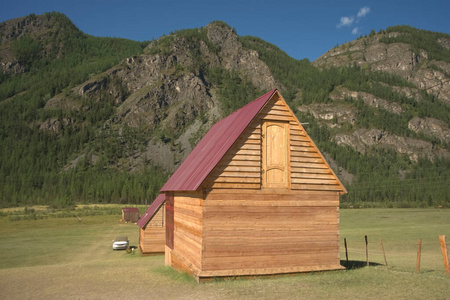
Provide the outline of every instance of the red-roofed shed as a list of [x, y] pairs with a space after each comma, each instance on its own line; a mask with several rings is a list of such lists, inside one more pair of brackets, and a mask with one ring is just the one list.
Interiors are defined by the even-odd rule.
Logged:
[[190, 273], [199, 281], [210, 277], [278, 274], [341, 269], [339, 250], [339, 194], [347, 192], [276, 88], [215, 124], [161, 189], [166, 195], [166, 264]]
[[153, 202], [139, 220], [136, 224], [140, 227], [139, 232], [139, 247], [142, 255], [150, 254], [159, 253], [164, 253], [165, 249], [165, 211], [164, 206], [165, 198], [165, 194], [160, 194]]
[[140, 215], [139, 210], [138, 208], [126, 207], [124, 208], [122, 208], [122, 221], [125, 222], [130, 222], [134, 223], [138, 221]]

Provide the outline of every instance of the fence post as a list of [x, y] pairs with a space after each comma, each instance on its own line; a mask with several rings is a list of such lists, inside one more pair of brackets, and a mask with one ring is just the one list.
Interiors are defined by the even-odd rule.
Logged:
[[417, 255], [416, 272], [419, 273], [420, 269], [421, 252], [421, 245], [422, 241], [420, 238], [418, 241]]
[[380, 237], [380, 242], [384, 258], [386, 268], [387, 266], [388, 268], [388, 265], [385, 253], [383, 242], [381, 238]]
[[445, 242], [446, 236], [444, 235], [440, 235], [439, 238], [440, 242], [441, 250], [443, 256], [444, 266], [446, 271], [446, 275], [449, 276], [450, 276], [450, 271], [448, 257], [447, 251], [446, 240]]
[[366, 255], [367, 267], [369, 267], [369, 263], [368, 250], [368, 240], [367, 235], [365, 235], [365, 239], [366, 251]]
[[345, 249], [346, 259], [346, 263], [348, 267], [348, 257], [347, 242], [345, 237], [344, 240]]

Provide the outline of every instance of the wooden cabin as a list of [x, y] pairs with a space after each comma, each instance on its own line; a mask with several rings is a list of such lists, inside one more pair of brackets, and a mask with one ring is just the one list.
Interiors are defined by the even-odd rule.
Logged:
[[347, 192], [341, 183], [278, 91], [274, 89], [243, 107], [215, 124], [161, 189], [166, 195], [166, 236], [165, 257], [166, 265], [188, 272], [200, 281], [215, 277], [281, 274], [342, 269], [340, 265], [339, 236], [339, 195]]
[[165, 203], [165, 194], [160, 194], [153, 202], [139, 220], [136, 224], [140, 227], [139, 232], [139, 248], [142, 255], [146, 255], [165, 252]]
[[124, 208], [122, 208], [122, 222], [130, 222], [134, 223], [138, 221], [140, 216], [139, 210], [138, 208], [126, 207]]

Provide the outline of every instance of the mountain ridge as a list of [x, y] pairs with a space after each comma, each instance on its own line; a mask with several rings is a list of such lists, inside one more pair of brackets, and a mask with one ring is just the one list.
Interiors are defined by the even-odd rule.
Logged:
[[[202, 28], [181, 30], [153, 41], [141, 43], [119, 39], [94, 38], [75, 30], [67, 30], [67, 35], [48, 40], [33, 26], [33, 22], [51, 24], [44, 32], [60, 32], [53, 27], [61, 21], [70, 29], [70, 20], [58, 12], [40, 16], [30, 16], [0, 24], [0, 58], [3, 72], [0, 77], [0, 101], [5, 119], [0, 132], [3, 145], [0, 182], [3, 186], [2, 205], [44, 202], [53, 197], [55, 203], [94, 202], [141, 203], [154, 197], [167, 176], [178, 166], [214, 122], [273, 88], [278, 88], [301, 121], [310, 123], [308, 131], [337, 173], [348, 186], [349, 195], [342, 199], [342, 204], [429, 206], [448, 202], [447, 188], [432, 189], [421, 182], [415, 184], [423, 190], [403, 191], [412, 180], [441, 177], [437, 182], [448, 180], [449, 148], [448, 89], [445, 81], [449, 74], [446, 50], [447, 35], [424, 32], [410, 27], [400, 28], [412, 36], [425, 34], [445, 46], [422, 49], [413, 42], [406, 48], [404, 41], [386, 40], [399, 37], [392, 28], [332, 49], [314, 62], [290, 58], [277, 47], [255, 37], [240, 37], [227, 23], [215, 21]], [[46, 74], [59, 73], [59, 65], [69, 66], [70, 79], [60, 75], [60, 80]], [[32, 61], [19, 61], [18, 45], [34, 55]], [[14, 150], [35, 163], [23, 167], [19, 158], [10, 155]], [[51, 82], [39, 80], [41, 74], [56, 79]], [[13, 26], [23, 30], [19, 35], [11, 36]], [[41, 150], [33, 151], [24, 147], [23, 142]], [[19, 120], [20, 128], [12, 126], [13, 120]], [[385, 54], [377, 56], [377, 50], [382, 48]], [[28, 85], [20, 84], [18, 79], [25, 79]], [[18, 108], [13, 108], [11, 101], [20, 104]], [[384, 179], [391, 183], [392, 188], [386, 187]], [[121, 48], [120, 57], [112, 53]], [[11, 133], [20, 138], [21, 142], [11, 137]], [[61, 181], [74, 187], [66, 188]]]

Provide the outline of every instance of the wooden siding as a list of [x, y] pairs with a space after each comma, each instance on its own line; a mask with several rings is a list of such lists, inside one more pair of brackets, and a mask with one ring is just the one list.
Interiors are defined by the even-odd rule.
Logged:
[[161, 206], [151, 219], [147, 224], [145, 227], [160, 227], [164, 228], [165, 226], [165, 204], [162, 204]]
[[261, 185], [261, 124], [258, 122], [252, 122], [214, 169], [205, 181], [203, 185], [203, 189], [223, 189], [232, 188], [255, 189], [259, 189]]
[[296, 121], [290, 123], [290, 155], [291, 177], [291, 189], [296, 190], [317, 190], [342, 191], [342, 187], [331, 169], [328, 165], [318, 149], [299, 123]]
[[229, 191], [214, 191], [208, 194], [203, 204], [203, 244], [202, 269], [204, 276], [226, 276], [264, 273], [269, 274], [275, 269], [281, 272], [288, 272], [296, 270], [306, 270], [321, 266], [325, 269], [339, 268], [339, 196], [337, 192], [317, 192], [311, 191], [279, 193], [266, 191], [243, 191], [236, 193]]
[[147, 225], [140, 229], [139, 242], [139, 246], [142, 254], [157, 253], [163, 253], [165, 250], [165, 207], [164, 205], [159, 208], [157, 212], [147, 224]]
[[293, 121], [294, 119], [285, 103], [276, 94], [245, 130], [211, 173], [205, 181], [201, 188], [208, 190], [211, 189], [227, 189], [231, 188], [238, 189], [260, 189], [261, 185], [262, 127], [263, 120], [282, 121]]
[[183, 193], [179, 192], [174, 194], [174, 237], [173, 250], [171, 253], [172, 259], [171, 263], [173, 267], [183, 270], [188, 270], [195, 273], [201, 269], [202, 241], [202, 194], [196, 193]]
[[165, 228], [152, 227], [145, 229], [140, 228], [140, 234], [139, 238], [140, 242], [140, 249], [142, 254], [157, 253], [163, 253], [165, 250]]
[[289, 147], [284, 151], [287, 152], [289, 165], [287, 170], [289, 182], [284, 187], [294, 190], [306, 190], [343, 191], [343, 187], [315, 145], [285, 102], [281, 97], [275, 94], [226, 154], [204, 182], [201, 188], [206, 190], [219, 189], [259, 189], [272, 186], [265, 184], [265, 176], [263, 168], [264, 158], [263, 144], [264, 138], [263, 125], [272, 122], [287, 122], [288, 131], [287, 135]]
[[122, 221], [125, 222], [130, 222], [134, 223], [138, 221], [139, 219], [139, 211], [136, 207], [136, 209], [125, 208], [123, 209], [122, 210]]

